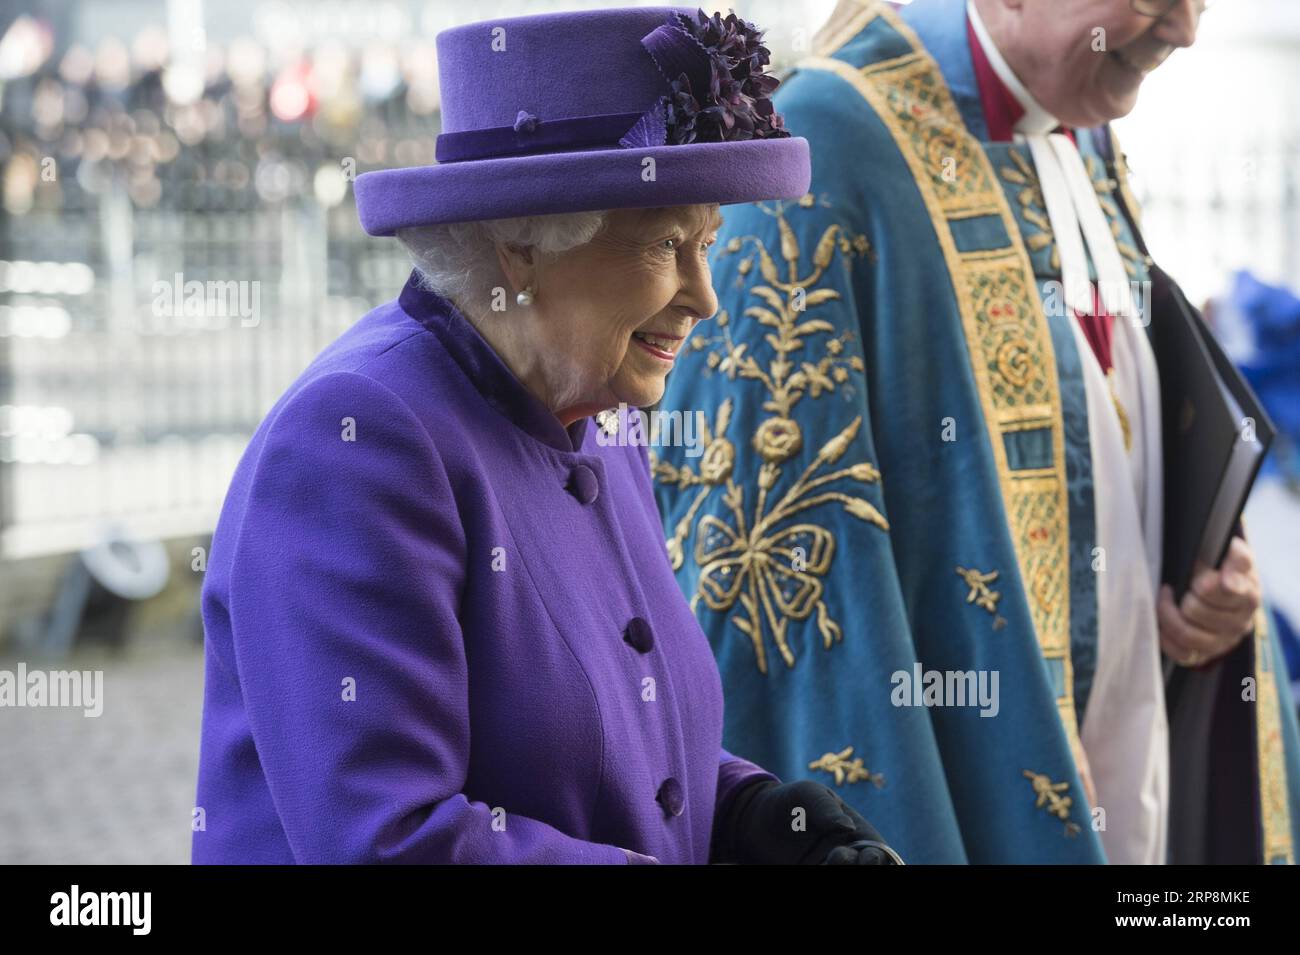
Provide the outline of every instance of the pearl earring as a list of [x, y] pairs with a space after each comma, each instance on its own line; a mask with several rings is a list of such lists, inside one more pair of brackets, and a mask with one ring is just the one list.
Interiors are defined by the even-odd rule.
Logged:
[[517, 294], [516, 299], [517, 303], [521, 306], [528, 306], [534, 303], [534, 294], [530, 284]]

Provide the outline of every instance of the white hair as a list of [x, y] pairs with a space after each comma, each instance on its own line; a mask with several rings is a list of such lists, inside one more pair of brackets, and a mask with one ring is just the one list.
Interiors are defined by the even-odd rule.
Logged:
[[409, 227], [397, 230], [396, 237], [407, 251], [425, 286], [452, 301], [466, 314], [477, 317], [488, 313], [495, 287], [506, 288], [507, 284], [497, 259], [496, 246], [501, 244], [533, 249], [544, 258], [557, 256], [590, 242], [606, 222], [606, 212], [591, 211]]

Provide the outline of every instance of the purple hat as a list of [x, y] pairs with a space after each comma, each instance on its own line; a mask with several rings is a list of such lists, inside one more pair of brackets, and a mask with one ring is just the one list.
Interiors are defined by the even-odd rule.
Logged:
[[368, 234], [389, 235], [406, 226], [606, 209], [799, 198], [809, 190], [811, 173], [807, 140], [790, 136], [770, 101], [779, 79], [763, 72], [769, 57], [756, 27], [740, 18], [664, 7], [547, 14], [480, 22], [444, 31], [437, 36], [443, 120], [434, 165], [376, 171], [359, 176], [354, 186], [360, 220]]

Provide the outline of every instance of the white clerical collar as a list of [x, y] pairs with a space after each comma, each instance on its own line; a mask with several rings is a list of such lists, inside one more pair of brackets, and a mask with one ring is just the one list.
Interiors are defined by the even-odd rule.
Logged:
[[977, 38], [993, 70], [1024, 109], [1024, 114], [1014, 125], [1014, 130], [1027, 135], [1048, 133], [1060, 125], [1060, 121], [1040, 105], [1011, 69], [992, 40], [972, 0], [967, 0], [967, 12]]

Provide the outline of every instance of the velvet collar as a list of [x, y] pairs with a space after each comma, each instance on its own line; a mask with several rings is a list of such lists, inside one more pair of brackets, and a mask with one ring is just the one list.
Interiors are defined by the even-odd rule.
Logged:
[[404, 312], [434, 334], [485, 399], [516, 426], [537, 440], [556, 450], [569, 453], [580, 452], [586, 442], [591, 419], [587, 416], [576, 421], [566, 429], [552, 411], [518, 379], [478, 330], [449, 299], [423, 287], [418, 272], [413, 271], [398, 299], [398, 304]]

